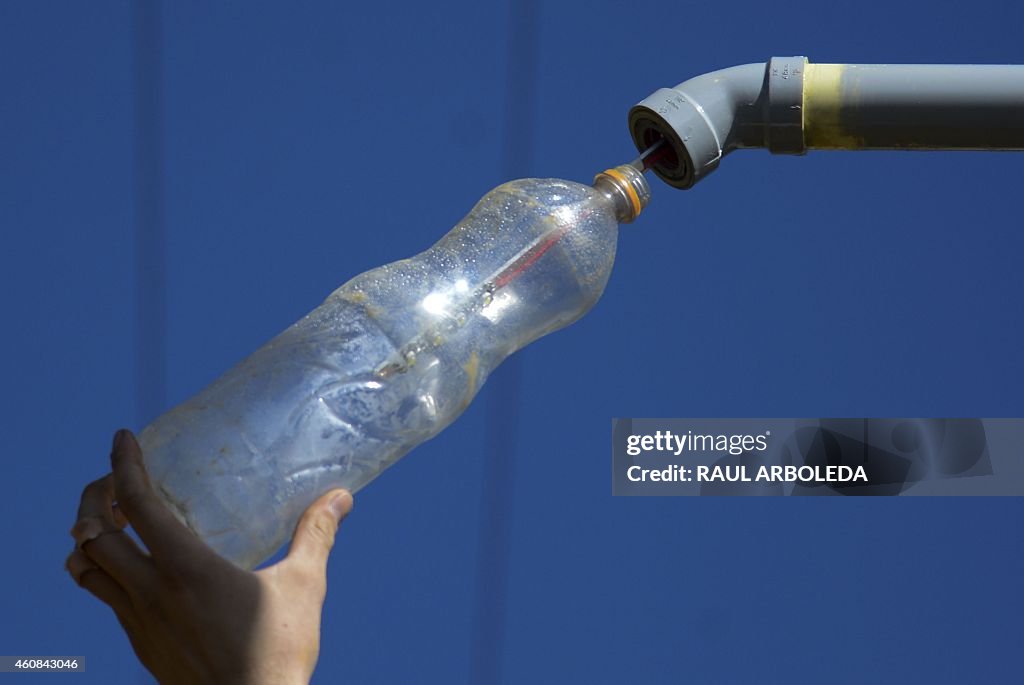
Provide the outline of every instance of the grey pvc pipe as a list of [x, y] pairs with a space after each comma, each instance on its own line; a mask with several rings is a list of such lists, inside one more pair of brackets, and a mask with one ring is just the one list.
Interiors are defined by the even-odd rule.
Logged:
[[805, 81], [805, 140], [807, 148], [880, 149], [904, 148], [917, 149], [1024, 149], [1024, 66], [984, 65], [809, 65]]
[[1024, 150], [1024, 66], [981, 65], [865, 65], [809, 64], [805, 57], [775, 57], [767, 63], [745, 65], [704, 74], [671, 88], [661, 88], [630, 110], [629, 128], [637, 148], [641, 150], [664, 138], [673, 152], [653, 166], [656, 173], [670, 185], [686, 189], [715, 169], [724, 155], [743, 147], [766, 147], [774, 153], [801, 154], [808, 149], [942, 149]]

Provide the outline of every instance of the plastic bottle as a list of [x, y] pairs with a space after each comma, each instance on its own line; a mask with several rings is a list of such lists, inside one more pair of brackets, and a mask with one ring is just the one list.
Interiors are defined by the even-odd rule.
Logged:
[[614, 261], [618, 223], [632, 221], [646, 203], [650, 192], [642, 174], [630, 165], [600, 173], [592, 186], [556, 179], [525, 179], [507, 183], [488, 193], [458, 225], [426, 252], [360, 274], [331, 294], [324, 303], [186, 402], [159, 417], [140, 434], [147, 468], [159, 492], [175, 513], [212, 548], [241, 567], [251, 568], [271, 555], [290, 537], [299, 516], [316, 497], [337, 486], [356, 492], [411, 449], [439, 432], [464, 411], [488, 376], [509, 354], [542, 336], [571, 323], [587, 312], [602, 294]]

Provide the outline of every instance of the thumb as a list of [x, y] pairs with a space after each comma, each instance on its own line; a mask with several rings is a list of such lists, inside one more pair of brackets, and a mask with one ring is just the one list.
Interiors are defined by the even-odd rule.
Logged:
[[339, 524], [352, 509], [354, 499], [348, 491], [339, 489], [328, 492], [313, 503], [305, 512], [297, 525], [287, 558], [290, 564], [299, 566], [322, 575], [326, 573], [327, 560], [335, 538]]

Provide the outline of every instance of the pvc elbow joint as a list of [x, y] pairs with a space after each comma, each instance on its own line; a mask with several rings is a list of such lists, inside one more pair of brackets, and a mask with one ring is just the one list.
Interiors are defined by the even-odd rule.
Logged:
[[767, 147], [775, 153], [802, 154], [805, 150], [802, 132], [803, 73], [807, 61], [805, 57], [774, 57], [767, 63], [742, 65], [704, 74], [670, 88], [660, 88], [629, 111], [629, 129], [637, 149], [643, 151], [660, 140], [665, 140], [674, 154], [666, 154], [652, 167], [656, 174], [669, 185], [683, 189], [689, 188], [715, 169], [723, 156], [734, 149], [746, 147]]

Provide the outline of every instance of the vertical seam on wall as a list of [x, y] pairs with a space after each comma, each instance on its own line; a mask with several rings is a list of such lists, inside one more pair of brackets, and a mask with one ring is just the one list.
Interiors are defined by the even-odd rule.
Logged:
[[161, 3], [155, 1], [131, 3], [133, 47], [134, 127], [134, 264], [136, 333], [135, 338], [135, 419], [139, 428], [154, 419], [163, 408], [165, 394], [166, 270], [163, 213], [163, 179], [161, 37]]
[[[513, 483], [518, 431], [522, 362], [518, 355], [513, 354], [492, 377], [486, 402], [476, 592], [470, 650], [469, 683], [499, 683], [502, 679], [502, 661], [505, 637], [511, 525], [514, 503]], [[535, 110], [537, 65], [539, 54], [539, 0], [510, 0], [506, 74], [505, 113], [501, 167], [503, 180], [530, 175], [533, 139], [533, 114]]]

